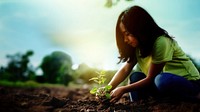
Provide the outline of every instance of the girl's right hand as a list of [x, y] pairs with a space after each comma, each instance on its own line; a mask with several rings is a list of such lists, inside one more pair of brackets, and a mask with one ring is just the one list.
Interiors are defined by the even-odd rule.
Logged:
[[121, 87], [117, 87], [117, 88], [111, 91], [111, 98], [110, 102], [112, 103], [116, 103], [123, 95], [125, 92], [124, 93], [124, 88], [122, 85]]

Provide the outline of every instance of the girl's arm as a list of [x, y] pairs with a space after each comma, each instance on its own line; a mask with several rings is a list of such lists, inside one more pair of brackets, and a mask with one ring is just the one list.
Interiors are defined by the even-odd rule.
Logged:
[[114, 103], [118, 101], [122, 96], [124, 93], [139, 89], [140, 88], [145, 87], [145, 86], [150, 84], [153, 81], [157, 74], [159, 74], [162, 70], [165, 64], [165, 63], [158, 64], [154, 64], [152, 63], [149, 70], [147, 77], [137, 82], [124, 86], [119, 87], [115, 89], [112, 92], [111, 90], [111, 94], [112, 100], [111, 98], [110, 102]]
[[115, 89], [121, 82], [125, 80], [125, 78], [129, 75], [133, 68], [136, 63], [132, 62], [128, 63], [127, 61], [126, 63], [121, 69], [120, 68], [109, 83], [110, 84], [107, 84], [112, 86], [112, 89], [111, 90]]

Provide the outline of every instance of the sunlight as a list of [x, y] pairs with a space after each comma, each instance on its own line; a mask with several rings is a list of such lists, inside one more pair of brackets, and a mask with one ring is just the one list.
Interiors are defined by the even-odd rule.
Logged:
[[[105, 7], [106, 0], [41, 0], [22, 0], [18, 1], [8, 0], [0, 1], [1, 6], [0, 8], [1, 12], [0, 27], [1, 36], [0, 37], [1, 45], [0, 49], [2, 55], [0, 55], [1, 60], [0, 64], [4, 64], [7, 62], [5, 56], [7, 54], [11, 54], [18, 51], [22, 52], [27, 49], [32, 49], [36, 52], [33, 58], [33, 64], [36, 65], [41, 61], [42, 57], [54, 50], [62, 50], [68, 54], [70, 54], [74, 63], [78, 64], [85, 63], [92, 67], [98, 67], [104, 69], [115, 68], [118, 61], [118, 54], [115, 42], [115, 26], [117, 17], [121, 11], [134, 4], [143, 6], [151, 13], [157, 22], [171, 34], [174, 35], [184, 50], [198, 58], [200, 57], [198, 51], [199, 45], [196, 37], [199, 37], [199, 19], [198, 6], [199, 2], [196, 1], [192, 2], [186, 2], [179, 4], [179, 2], [169, 1], [159, 1], [154, 0], [152, 1], [146, 0], [142, 1], [126, 2], [125, 0], [121, 1], [116, 5], [110, 8]], [[169, 10], [166, 5], [162, 4], [168, 4], [176, 10]], [[183, 11], [186, 14], [182, 14]], [[188, 8], [192, 6], [193, 8]]]
[[73, 71], [74, 70], [78, 69], [79, 65], [80, 64], [73, 64], [72, 67]]
[[[50, 22], [49, 23], [56, 27], [49, 30], [47, 29], [42, 29], [48, 37], [52, 40], [53, 44], [63, 46], [67, 49], [70, 49], [70, 51], [73, 54], [72, 59], [76, 59], [73, 61], [76, 63], [85, 63], [92, 67], [96, 67], [105, 69], [114, 68], [108, 66], [112, 64], [112, 60], [117, 58], [113, 56], [115, 55], [117, 50], [116, 51], [112, 51], [114, 55], [110, 55], [111, 50], [115, 47], [114, 39], [114, 35], [109, 32], [114, 32], [114, 31], [113, 27], [109, 27], [105, 29], [103, 24], [102, 26], [102, 23], [108, 22], [104, 19], [101, 18], [105, 16], [110, 14], [109, 10], [105, 10], [104, 3], [106, 2], [101, 0], [96, 1], [90, 0], [81, 0], [77, 2], [78, 1], [71, 0], [67, 1], [63, 0], [57, 0], [59, 1], [54, 1], [48, 2], [48, 6], [46, 6], [47, 10], [51, 10], [56, 14], [52, 20], [46, 20]], [[114, 24], [111, 26], [114, 26], [115, 22], [116, 21], [113, 21], [108, 24]], [[52, 6], [56, 7], [54, 8], [56, 9], [52, 10]], [[106, 18], [110, 18], [113, 16], [109, 16]], [[50, 21], [58, 21], [54, 23]], [[77, 18], [78, 19], [73, 19], [73, 18]], [[113, 59], [109, 59], [109, 58], [113, 58]], [[98, 5], [101, 4], [103, 5]], [[116, 62], [115, 60], [114, 63]]]

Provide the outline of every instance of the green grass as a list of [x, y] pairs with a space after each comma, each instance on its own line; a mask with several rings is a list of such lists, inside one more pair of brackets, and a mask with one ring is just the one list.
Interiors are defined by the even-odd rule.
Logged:
[[55, 84], [43, 83], [39, 83], [31, 80], [29, 81], [24, 81], [26, 82], [19, 81], [13, 82], [4, 80], [0, 80], [0, 84], [1, 86], [14, 87], [20, 87], [29, 88], [44, 87], [64, 87], [64, 85], [59, 84]]

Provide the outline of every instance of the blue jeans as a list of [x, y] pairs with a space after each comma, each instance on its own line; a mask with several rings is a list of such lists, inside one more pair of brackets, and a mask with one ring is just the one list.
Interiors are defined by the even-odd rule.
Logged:
[[[195, 99], [197, 94], [200, 93], [200, 80], [196, 81], [190, 81], [180, 76], [175, 75], [170, 73], [161, 73], [156, 76], [154, 80], [151, 84], [145, 87], [129, 93], [130, 95], [131, 101], [137, 101], [142, 99], [146, 99], [150, 96], [157, 98], [168, 96], [179, 99], [186, 99], [188, 100]], [[144, 73], [140, 72], [134, 72], [130, 77], [130, 83], [133, 83], [145, 78], [146, 76]]]

